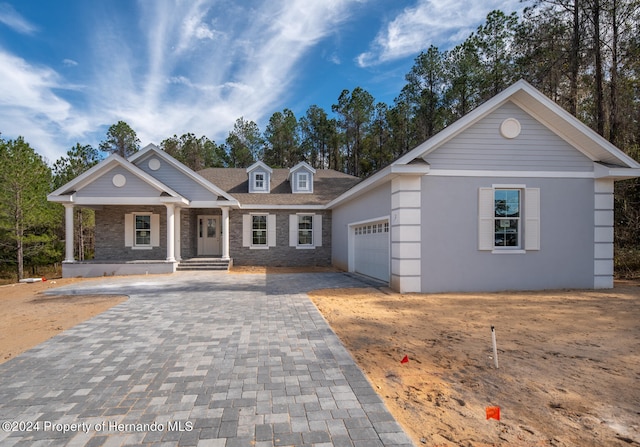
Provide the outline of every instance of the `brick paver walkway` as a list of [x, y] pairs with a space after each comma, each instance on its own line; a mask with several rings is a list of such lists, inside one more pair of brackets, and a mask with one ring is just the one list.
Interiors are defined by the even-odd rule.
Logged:
[[127, 293], [131, 299], [0, 365], [0, 446], [97, 446], [146, 445], [231, 447], [236, 446], [412, 446], [411, 441], [387, 410], [358, 367], [304, 292], [325, 287], [362, 287], [360, 280], [336, 273], [285, 275], [242, 275], [186, 272], [163, 276], [104, 279], [64, 288], [65, 293]]

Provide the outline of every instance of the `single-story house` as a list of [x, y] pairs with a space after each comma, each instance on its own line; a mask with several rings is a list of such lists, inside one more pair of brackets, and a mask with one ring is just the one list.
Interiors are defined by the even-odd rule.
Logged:
[[[86, 276], [172, 272], [192, 259], [214, 258], [240, 265], [330, 265], [388, 282], [393, 289], [403, 292], [527, 290], [558, 288], [609, 288], [613, 286], [613, 181], [640, 176], [640, 165], [524, 81], [518, 82], [364, 181], [333, 170], [315, 169], [304, 161], [290, 169], [274, 169], [259, 161], [246, 169], [212, 168], [194, 172], [152, 144], [125, 160], [114, 154], [48, 196], [66, 207], [66, 253], [63, 276]], [[96, 236], [95, 261], [75, 261], [73, 250], [73, 207], [89, 207], [96, 210]]]

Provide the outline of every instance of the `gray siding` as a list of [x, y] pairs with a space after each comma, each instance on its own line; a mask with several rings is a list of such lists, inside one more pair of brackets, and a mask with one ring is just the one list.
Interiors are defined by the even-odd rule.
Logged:
[[[422, 182], [421, 208], [422, 218], [422, 292], [524, 290], [562, 288], [592, 288], [594, 269], [594, 215], [593, 180], [585, 179], [470, 178], [424, 176]], [[515, 184], [524, 184], [528, 187], [540, 188], [541, 243], [539, 251], [529, 251], [525, 254], [496, 254], [478, 250], [478, 188], [510, 183]]]
[[[433, 169], [464, 170], [571, 171], [588, 172], [593, 171], [593, 162], [513, 103], [509, 102], [472, 126], [425, 157]], [[503, 138], [500, 133], [500, 125], [507, 118], [516, 118], [521, 124], [521, 134], [513, 139]]]
[[280, 266], [331, 266], [331, 249], [332, 245], [331, 236], [331, 211], [312, 211], [314, 214], [323, 214], [322, 225], [322, 246], [311, 249], [299, 249], [289, 246], [289, 216], [298, 212], [310, 212], [306, 210], [264, 210], [264, 213], [276, 214], [276, 246], [265, 249], [253, 249], [242, 246], [243, 230], [243, 215], [251, 213], [246, 210], [230, 210], [230, 256], [233, 260], [233, 265]]
[[[162, 206], [105, 206], [95, 212], [96, 227], [95, 232], [95, 261], [122, 261], [145, 260], [166, 260], [166, 207]], [[142, 250], [125, 247], [124, 234], [124, 214], [136, 212], [151, 212], [159, 215], [160, 225], [159, 241], [161, 246]]]
[[[159, 158], [155, 157], [155, 153], [151, 152], [151, 155], [147, 156], [140, 160], [136, 160], [136, 166], [180, 194], [184, 197], [190, 200], [205, 201], [212, 201], [217, 200], [217, 196], [194, 180], [166, 162]], [[160, 161], [160, 168], [154, 171], [149, 168], [149, 159], [156, 158]]]
[[357, 198], [332, 210], [332, 231], [333, 239], [332, 262], [336, 267], [344, 270], [348, 270], [348, 225], [352, 223], [390, 215], [391, 211], [391, 188], [390, 181]]
[[[124, 168], [117, 166], [102, 175], [76, 193], [76, 197], [156, 197], [160, 196], [160, 192]], [[113, 183], [112, 178], [118, 174], [123, 175], [126, 179], [126, 184], [122, 187], [116, 187]]]

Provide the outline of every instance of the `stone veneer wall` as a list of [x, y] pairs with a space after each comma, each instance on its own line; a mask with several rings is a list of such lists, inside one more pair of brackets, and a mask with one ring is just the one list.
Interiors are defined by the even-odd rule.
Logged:
[[[95, 233], [95, 261], [123, 261], [146, 260], [166, 260], [166, 206], [140, 206], [105, 206], [101, 209], [95, 211], [96, 228]], [[161, 246], [148, 249], [134, 249], [125, 246], [124, 237], [124, 214], [135, 212], [150, 212], [154, 214], [159, 214], [160, 228], [159, 242]]]
[[[331, 216], [330, 211], [310, 211], [314, 213], [323, 215], [322, 224], [322, 246], [314, 249], [299, 249], [289, 246], [289, 216], [298, 212], [310, 212], [305, 210], [268, 210], [262, 211], [230, 210], [230, 256], [233, 260], [234, 265], [281, 266], [331, 266]], [[265, 249], [253, 249], [242, 246], [243, 230], [243, 215], [253, 213], [267, 213], [276, 215], [276, 246]]]

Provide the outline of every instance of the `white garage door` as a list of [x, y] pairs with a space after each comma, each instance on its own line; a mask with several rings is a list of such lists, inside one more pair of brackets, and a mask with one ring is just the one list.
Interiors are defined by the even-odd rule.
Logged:
[[354, 227], [354, 270], [359, 273], [388, 282], [389, 280], [389, 265], [390, 261], [389, 248], [389, 224], [388, 220], [366, 223]]

